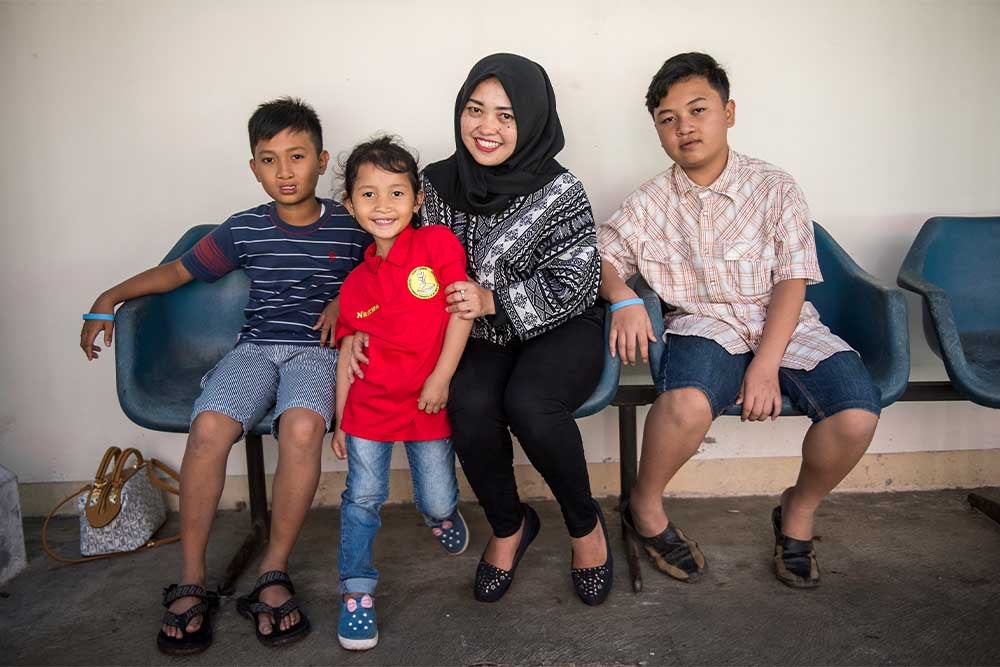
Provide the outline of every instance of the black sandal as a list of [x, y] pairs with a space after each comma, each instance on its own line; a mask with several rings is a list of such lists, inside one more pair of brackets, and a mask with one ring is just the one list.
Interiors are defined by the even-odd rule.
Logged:
[[[157, 647], [163, 653], [169, 655], [190, 655], [204, 652], [212, 643], [211, 613], [219, 604], [218, 593], [208, 592], [200, 585], [181, 585], [173, 584], [163, 590], [163, 606], [167, 608], [161, 623], [180, 629], [183, 634], [180, 638], [168, 636], [161, 628], [157, 637]], [[169, 611], [169, 606], [175, 601], [184, 597], [197, 597], [200, 601], [182, 613], [178, 614]], [[186, 629], [191, 620], [198, 615], [203, 615], [202, 623], [197, 631], [188, 633]]]
[[[239, 613], [253, 621], [257, 638], [264, 646], [277, 646], [287, 644], [303, 638], [311, 631], [310, 622], [295, 598], [295, 590], [291, 580], [286, 572], [275, 570], [262, 574], [257, 580], [251, 593], [237, 599], [237, 609]], [[292, 596], [278, 608], [259, 601], [259, 593], [266, 588], [277, 585], [286, 588]], [[280, 622], [295, 610], [299, 610], [300, 618], [299, 622], [285, 630], [280, 629]], [[269, 614], [272, 618], [272, 631], [268, 635], [261, 632], [259, 622], [259, 614]]]
[[509, 571], [494, 566], [481, 557], [477, 567], [474, 584], [474, 598], [481, 602], [494, 602], [502, 598], [509, 588], [518, 565], [527, 548], [537, 535], [540, 528], [540, 520], [535, 510], [526, 504], [522, 504], [524, 515], [523, 531], [514, 558], [512, 566]]
[[695, 583], [700, 579], [707, 567], [707, 562], [697, 543], [689, 538], [670, 521], [663, 532], [653, 537], [642, 536], [636, 528], [627, 501], [623, 501], [621, 508], [623, 524], [632, 537], [643, 547], [657, 569], [671, 577], [687, 583]]
[[782, 531], [782, 512], [780, 504], [772, 510], [772, 526], [775, 537], [774, 564], [777, 579], [788, 586], [795, 588], [814, 588], [818, 586], [820, 577], [815, 551], [812, 540], [801, 540], [785, 536]]
[[585, 603], [592, 606], [600, 605], [606, 600], [612, 588], [613, 574], [613, 558], [605, 518], [600, 506], [596, 500], [592, 500], [595, 507], [600, 526], [603, 532], [607, 553], [606, 560], [603, 565], [587, 568], [571, 568], [571, 578], [578, 597]]

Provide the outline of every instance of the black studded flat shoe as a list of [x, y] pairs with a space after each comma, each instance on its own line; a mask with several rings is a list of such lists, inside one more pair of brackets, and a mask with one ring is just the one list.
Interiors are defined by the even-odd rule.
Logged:
[[813, 588], [819, 585], [820, 575], [814, 547], [812, 540], [801, 540], [785, 536], [782, 531], [782, 512], [780, 504], [772, 510], [772, 527], [775, 537], [774, 563], [776, 576], [779, 581], [793, 588]]
[[474, 585], [474, 598], [481, 602], [494, 602], [502, 598], [512, 583], [514, 574], [522, 557], [530, 544], [538, 534], [540, 527], [540, 520], [536, 512], [528, 504], [522, 504], [524, 515], [524, 521], [522, 533], [518, 547], [515, 554], [512, 566], [509, 571], [496, 567], [481, 558], [477, 567]]
[[600, 605], [606, 600], [612, 588], [613, 574], [613, 561], [606, 523], [603, 513], [598, 503], [593, 501], [604, 537], [607, 555], [604, 565], [587, 568], [571, 568], [571, 576], [575, 590], [579, 598], [585, 603], [592, 606]]

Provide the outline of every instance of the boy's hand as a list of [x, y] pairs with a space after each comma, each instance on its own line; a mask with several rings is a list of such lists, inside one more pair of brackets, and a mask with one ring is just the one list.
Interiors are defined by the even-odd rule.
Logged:
[[327, 345], [332, 348], [336, 347], [334, 336], [334, 329], [339, 313], [339, 298], [334, 298], [322, 311], [316, 323], [312, 328], [314, 330], [320, 330], [320, 339], [319, 343], [321, 347]]
[[436, 414], [446, 407], [449, 389], [449, 381], [440, 379], [432, 373], [425, 382], [422, 388], [418, 401], [418, 409], [430, 414]]
[[[98, 358], [101, 348], [94, 344], [96, 338], [103, 330], [104, 336], [104, 345], [108, 348], [112, 344], [114, 321], [94, 320], [85, 320], [82, 327], [80, 339], [80, 346], [87, 358], [91, 361]], [[89, 313], [114, 314], [114, 304], [107, 301], [100, 296], [90, 309]]]
[[354, 335], [351, 347], [351, 352], [347, 372], [350, 383], [354, 382], [355, 378], [364, 378], [364, 373], [361, 368], [361, 363], [368, 364], [370, 360], [365, 353], [369, 343], [369, 334], [364, 332], [359, 332]]
[[610, 356], [615, 357], [617, 353], [623, 363], [633, 365], [637, 363], [637, 348], [644, 363], [648, 363], [648, 343], [656, 341], [648, 314], [642, 303], [623, 307], [610, 314], [611, 320], [609, 342]]
[[741, 388], [736, 403], [743, 406], [741, 417], [741, 421], [763, 421], [770, 417], [772, 421], [777, 419], [780, 415], [782, 403], [778, 378], [778, 367], [768, 365], [755, 358], [750, 364], [744, 376]]
[[338, 425], [331, 440], [331, 447], [334, 454], [338, 459], [342, 460], [346, 459], [347, 454], [346, 443], [346, 434]]

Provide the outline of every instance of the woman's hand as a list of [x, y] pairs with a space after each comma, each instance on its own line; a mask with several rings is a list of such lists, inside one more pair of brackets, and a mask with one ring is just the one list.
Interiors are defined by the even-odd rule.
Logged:
[[493, 292], [472, 281], [456, 281], [445, 288], [446, 301], [449, 305], [446, 309], [448, 313], [458, 314], [461, 319], [471, 320], [488, 315], [492, 315], [496, 312]]

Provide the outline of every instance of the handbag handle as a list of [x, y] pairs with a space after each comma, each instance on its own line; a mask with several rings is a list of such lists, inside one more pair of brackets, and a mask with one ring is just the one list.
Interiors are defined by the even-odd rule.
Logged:
[[[149, 460], [147, 467], [150, 481], [155, 486], [174, 495], [179, 495], [179, 490], [180, 476], [175, 470], [160, 460], [154, 458]], [[155, 474], [154, 468], [163, 472], [175, 481], [176, 485], [172, 486]]]
[[105, 452], [98, 466], [93, 483], [88, 492], [85, 504], [86, 516], [93, 527], [102, 527], [114, 519], [119, 509], [117, 502], [120, 483], [116, 485], [123, 459], [122, 452], [117, 446], [111, 446]]
[[137, 468], [143, 465], [144, 461], [142, 454], [136, 448], [128, 448], [120, 452], [111, 476], [111, 485], [115, 487], [120, 487], [125, 480], [123, 475], [127, 461], [130, 457], [134, 456], [137, 460], [135, 467]]
[[[112, 446], [105, 454], [98, 471], [98, 476], [95, 480], [93, 488], [88, 495], [86, 502], [86, 512], [89, 523], [96, 528], [104, 527], [114, 520], [121, 508], [121, 491], [129, 475], [138, 470], [145, 463], [141, 454], [136, 448], [121, 449]], [[135, 467], [126, 475], [125, 466], [133, 456], [137, 461]], [[109, 465], [113, 468], [109, 473], [107, 469]]]
[[96, 485], [107, 478], [109, 472], [109, 468], [113, 468], [116, 464], [121, 451], [118, 447], [112, 446], [107, 449], [100, 462], [94, 477]]

